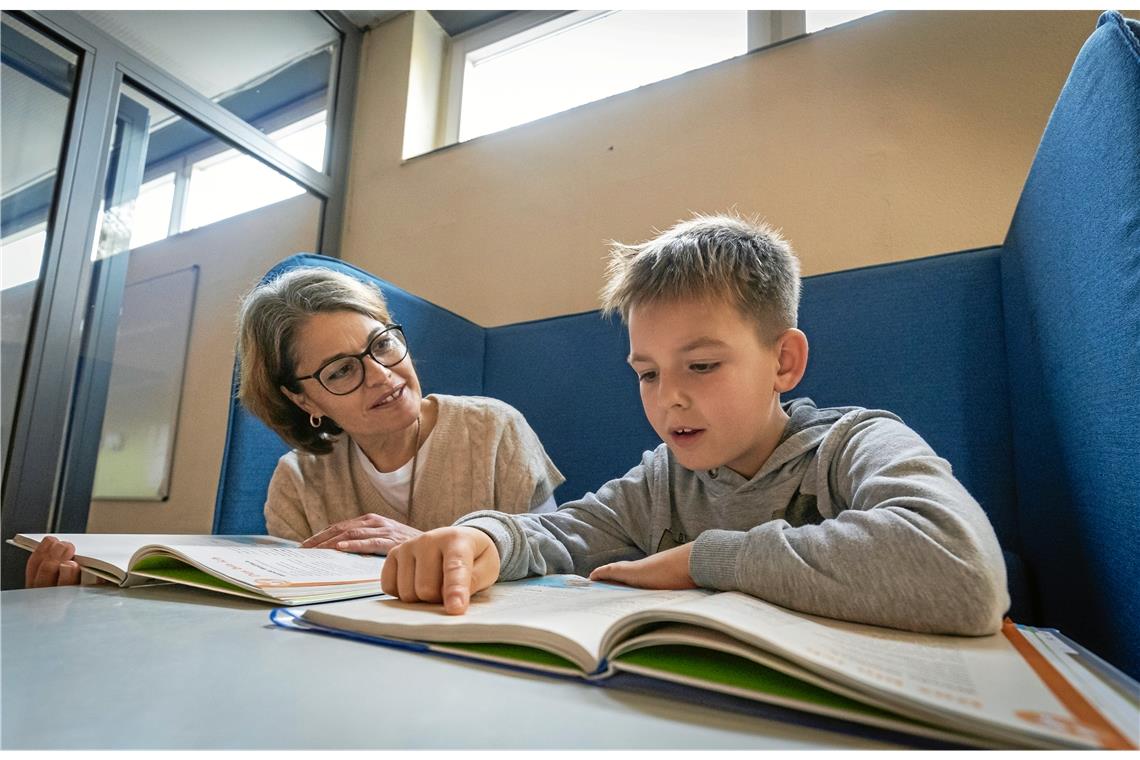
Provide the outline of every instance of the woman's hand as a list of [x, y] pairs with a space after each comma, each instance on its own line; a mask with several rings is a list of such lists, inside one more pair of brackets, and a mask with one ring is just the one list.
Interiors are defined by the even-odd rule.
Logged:
[[81, 573], [79, 565], [73, 559], [76, 549], [70, 542], [62, 541], [52, 536], [46, 536], [33, 552], [26, 564], [25, 581], [25, 588], [38, 588], [79, 584]]
[[372, 513], [334, 524], [304, 541], [301, 548], [330, 548], [348, 552], [372, 554], [386, 554], [393, 548], [422, 534], [421, 531], [394, 520]]

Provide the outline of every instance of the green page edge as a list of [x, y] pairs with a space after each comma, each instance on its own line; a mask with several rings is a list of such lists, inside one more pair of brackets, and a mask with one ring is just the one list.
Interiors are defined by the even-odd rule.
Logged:
[[736, 655], [687, 645], [659, 645], [631, 651], [618, 657], [616, 662], [628, 662], [650, 670], [681, 675], [694, 680], [725, 685], [753, 692], [778, 696], [788, 700], [818, 705], [834, 709], [919, 724], [917, 721], [845, 697]]
[[172, 557], [161, 555], [154, 555], [143, 558], [130, 568], [132, 572], [137, 571], [151, 573], [166, 580], [177, 583], [194, 583], [225, 591], [235, 592], [244, 595], [255, 594], [249, 590], [227, 582]]
[[517, 661], [527, 664], [565, 668], [581, 673], [581, 669], [573, 662], [557, 655], [536, 648], [510, 644], [484, 643], [438, 643], [446, 648], [467, 652], [476, 657], [480, 655], [490, 656]]

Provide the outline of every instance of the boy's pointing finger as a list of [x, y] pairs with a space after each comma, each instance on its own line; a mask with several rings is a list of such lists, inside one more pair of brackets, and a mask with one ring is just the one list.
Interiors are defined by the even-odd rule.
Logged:
[[453, 543], [445, 548], [442, 559], [443, 568], [442, 593], [445, 612], [452, 615], [464, 614], [468, 608], [471, 591], [473, 552], [469, 544], [464, 542], [457, 545]]

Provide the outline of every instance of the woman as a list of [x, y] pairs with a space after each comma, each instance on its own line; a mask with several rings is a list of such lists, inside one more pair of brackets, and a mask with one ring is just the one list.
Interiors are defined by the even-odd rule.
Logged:
[[[401, 326], [394, 322], [378, 287], [324, 268], [297, 268], [255, 288], [244, 299], [239, 314], [240, 398], [243, 404], [294, 448], [280, 459], [270, 483], [264, 510], [269, 534], [302, 542], [302, 546], [381, 554], [425, 530], [448, 525], [466, 513], [487, 507], [513, 513], [554, 509], [553, 491], [564, 479], [519, 411], [501, 401], [481, 397], [437, 395], [423, 396]], [[48, 539], [30, 557], [25, 577], [28, 587], [77, 582], [78, 572], [71, 544]]]

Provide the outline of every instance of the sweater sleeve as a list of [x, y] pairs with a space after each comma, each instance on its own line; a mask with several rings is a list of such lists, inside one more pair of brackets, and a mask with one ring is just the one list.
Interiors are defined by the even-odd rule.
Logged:
[[695, 582], [709, 588], [740, 591], [811, 614], [923, 632], [981, 635], [996, 632], [1009, 603], [1005, 568], [997, 538], [982, 508], [953, 476], [948, 461], [937, 457], [921, 437], [897, 420], [856, 415], [818, 453], [819, 489], [828, 488], [827, 498], [820, 498], [822, 523], [793, 527], [784, 519], [769, 521], [745, 532], [710, 530], [699, 535], [691, 551], [690, 570]]
[[493, 539], [500, 556], [500, 581], [514, 580], [533, 575], [568, 573], [587, 575], [596, 567], [615, 561], [637, 559], [647, 556], [651, 549], [639, 546], [634, 536], [647, 534], [644, 525], [651, 513], [649, 468], [652, 452], [646, 452], [643, 464], [633, 468], [624, 477], [607, 482], [596, 493], [588, 493], [581, 499], [564, 504], [554, 513], [511, 515], [490, 511], [475, 512], [460, 519], [455, 524], [481, 529]]
[[565, 479], [548, 455], [537, 435], [520, 412], [506, 404], [504, 426], [494, 454], [494, 478], [495, 506], [497, 510], [513, 514], [526, 512], [548, 500]]
[[296, 462], [296, 454], [290, 453], [281, 457], [272, 476], [268, 489], [264, 510], [267, 532], [274, 536], [299, 541], [303, 541], [314, 534], [305, 515], [302, 494], [304, 490], [303, 477]]

